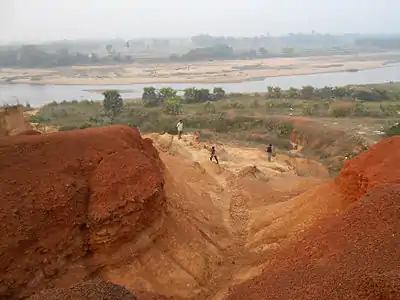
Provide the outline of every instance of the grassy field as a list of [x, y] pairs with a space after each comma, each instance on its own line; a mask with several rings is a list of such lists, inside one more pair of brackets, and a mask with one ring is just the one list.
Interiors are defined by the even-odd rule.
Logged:
[[276, 99], [267, 93], [250, 95], [234, 94], [228, 95], [222, 100], [203, 103], [180, 104], [179, 114], [166, 113], [163, 106], [145, 107], [141, 100], [125, 99], [122, 112], [111, 121], [101, 102], [90, 101], [51, 103], [42, 107], [36, 115], [31, 117], [33, 122], [57, 126], [61, 130], [81, 129], [94, 126], [102, 126], [112, 123], [136, 126], [143, 132], [176, 133], [175, 125], [179, 119], [184, 119], [186, 132], [200, 132], [201, 139], [221, 142], [232, 141], [249, 146], [265, 146], [271, 142], [280, 151], [290, 151], [294, 141], [304, 145], [304, 153], [325, 163], [334, 171], [339, 170], [344, 157], [351, 157], [369, 145], [385, 136], [385, 130], [399, 121], [400, 111], [400, 101], [396, 96], [400, 90], [400, 83], [375, 86], [360, 86], [356, 89], [385, 89], [390, 96], [384, 101], [361, 101], [353, 99], [318, 99], [284, 98]]

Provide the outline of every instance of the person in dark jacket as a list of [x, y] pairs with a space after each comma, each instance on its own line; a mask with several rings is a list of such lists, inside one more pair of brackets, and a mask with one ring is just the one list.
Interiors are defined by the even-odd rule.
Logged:
[[272, 148], [272, 144], [269, 144], [269, 146], [267, 148], [268, 161], [270, 162], [272, 158], [272, 152], [273, 152]]
[[215, 146], [212, 146], [210, 153], [210, 161], [214, 160], [213, 159], [213, 157], [218, 165], [219, 163], [218, 158], [217, 158]]

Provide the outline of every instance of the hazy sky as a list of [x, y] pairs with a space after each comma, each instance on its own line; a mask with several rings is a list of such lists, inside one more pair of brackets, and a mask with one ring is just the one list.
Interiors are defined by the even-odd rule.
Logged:
[[310, 32], [314, 29], [318, 32], [342, 33], [347, 32], [378, 33], [394, 33], [400, 31], [400, 0], [63, 0], [0, 0], [0, 42], [87, 38], [105, 38], [120, 37], [124, 38], [145, 37], [170, 37], [189, 36], [201, 33], [207, 33], [214, 35], [251, 36], [265, 34], [269, 31], [273, 35], [284, 34], [290, 32]]

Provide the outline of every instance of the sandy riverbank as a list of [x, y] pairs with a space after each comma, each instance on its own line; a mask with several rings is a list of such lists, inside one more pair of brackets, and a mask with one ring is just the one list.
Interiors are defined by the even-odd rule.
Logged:
[[214, 61], [195, 63], [150, 64], [146, 65], [138, 64], [102, 66], [77, 66], [64, 68], [42, 69], [0, 69], [0, 80], [16, 83], [69, 85], [101, 85], [174, 83], [225, 83], [258, 80], [269, 77], [314, 74], [330, 72], [341, 72], [351, 70], [361, 70], [378, 68], [384, 66], [388, 59], [384, 55], [374, 54], [375, 55], [351, 56], [312, 57], [296, 58], [280, 58], [256, 60]]

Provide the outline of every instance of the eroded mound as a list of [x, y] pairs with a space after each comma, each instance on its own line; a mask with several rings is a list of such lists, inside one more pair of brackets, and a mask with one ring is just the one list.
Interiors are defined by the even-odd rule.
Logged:
[[361, 200], [353, 205], [341, 215], [331, 217], [317, 224], [298, 242], [290, 246], [275, 257], [260, 276], [235, 288], [228, 299], [398, 299], [400, 295], [400, 279], [399, 275], [400, 257], [400, 245], [398, 220], [400, 215], [400, 207], [398, 201], [400, 197], [400, 185], [388, 185], [377, 187]]
[[[399, 237], [400, 197], [400, 179], [399, 150], [400, 138], [393, 138], [381, 142], [359, 157], [348, 162], [334, 183], [341, 191], [345, 210], [317, 222], [294, 242], [279, 251], [266, 266], [261, 275], [231, 289], [228, 299], [400, 299], [400, 241]], [[332, 197], [327, 192], [326, 197]]]
[[358, 199], [371, 189], [382, 183], [400, 183], [400, 137], [399, 136], [384, 140], [372, 146], [370, 150], [363, 153], [350, 161], [346, 162], [339, 176], [335, 179], [335, 183], [339, 186], [343, 193], [348, 199], [353, 201]]
[[239, 171], [238, 175], [239, 177], [243, 177], [258, 178], [262, 176], [262, 172], [254, 165], [255, 166], [249, 166], [245, 167]]
[[138, 132], [130, 127], [120, 126], [112, 126], [105, 128], [90, 129], [33, 136], [22, 136], [0, 139], [0, 299], [19, 298], [50, 286], [68, 286], [90, 276], [106, 265], [120, 262], [122, 258], [116, 252], [124, 242], [131, 242], [129, 255], [133, 255], [146, 245], [134, 245], [140, 233], [158, 219], [163, 210], [164, 200], [162, 165], [157, 153], [150, 140], [143, 140]]

